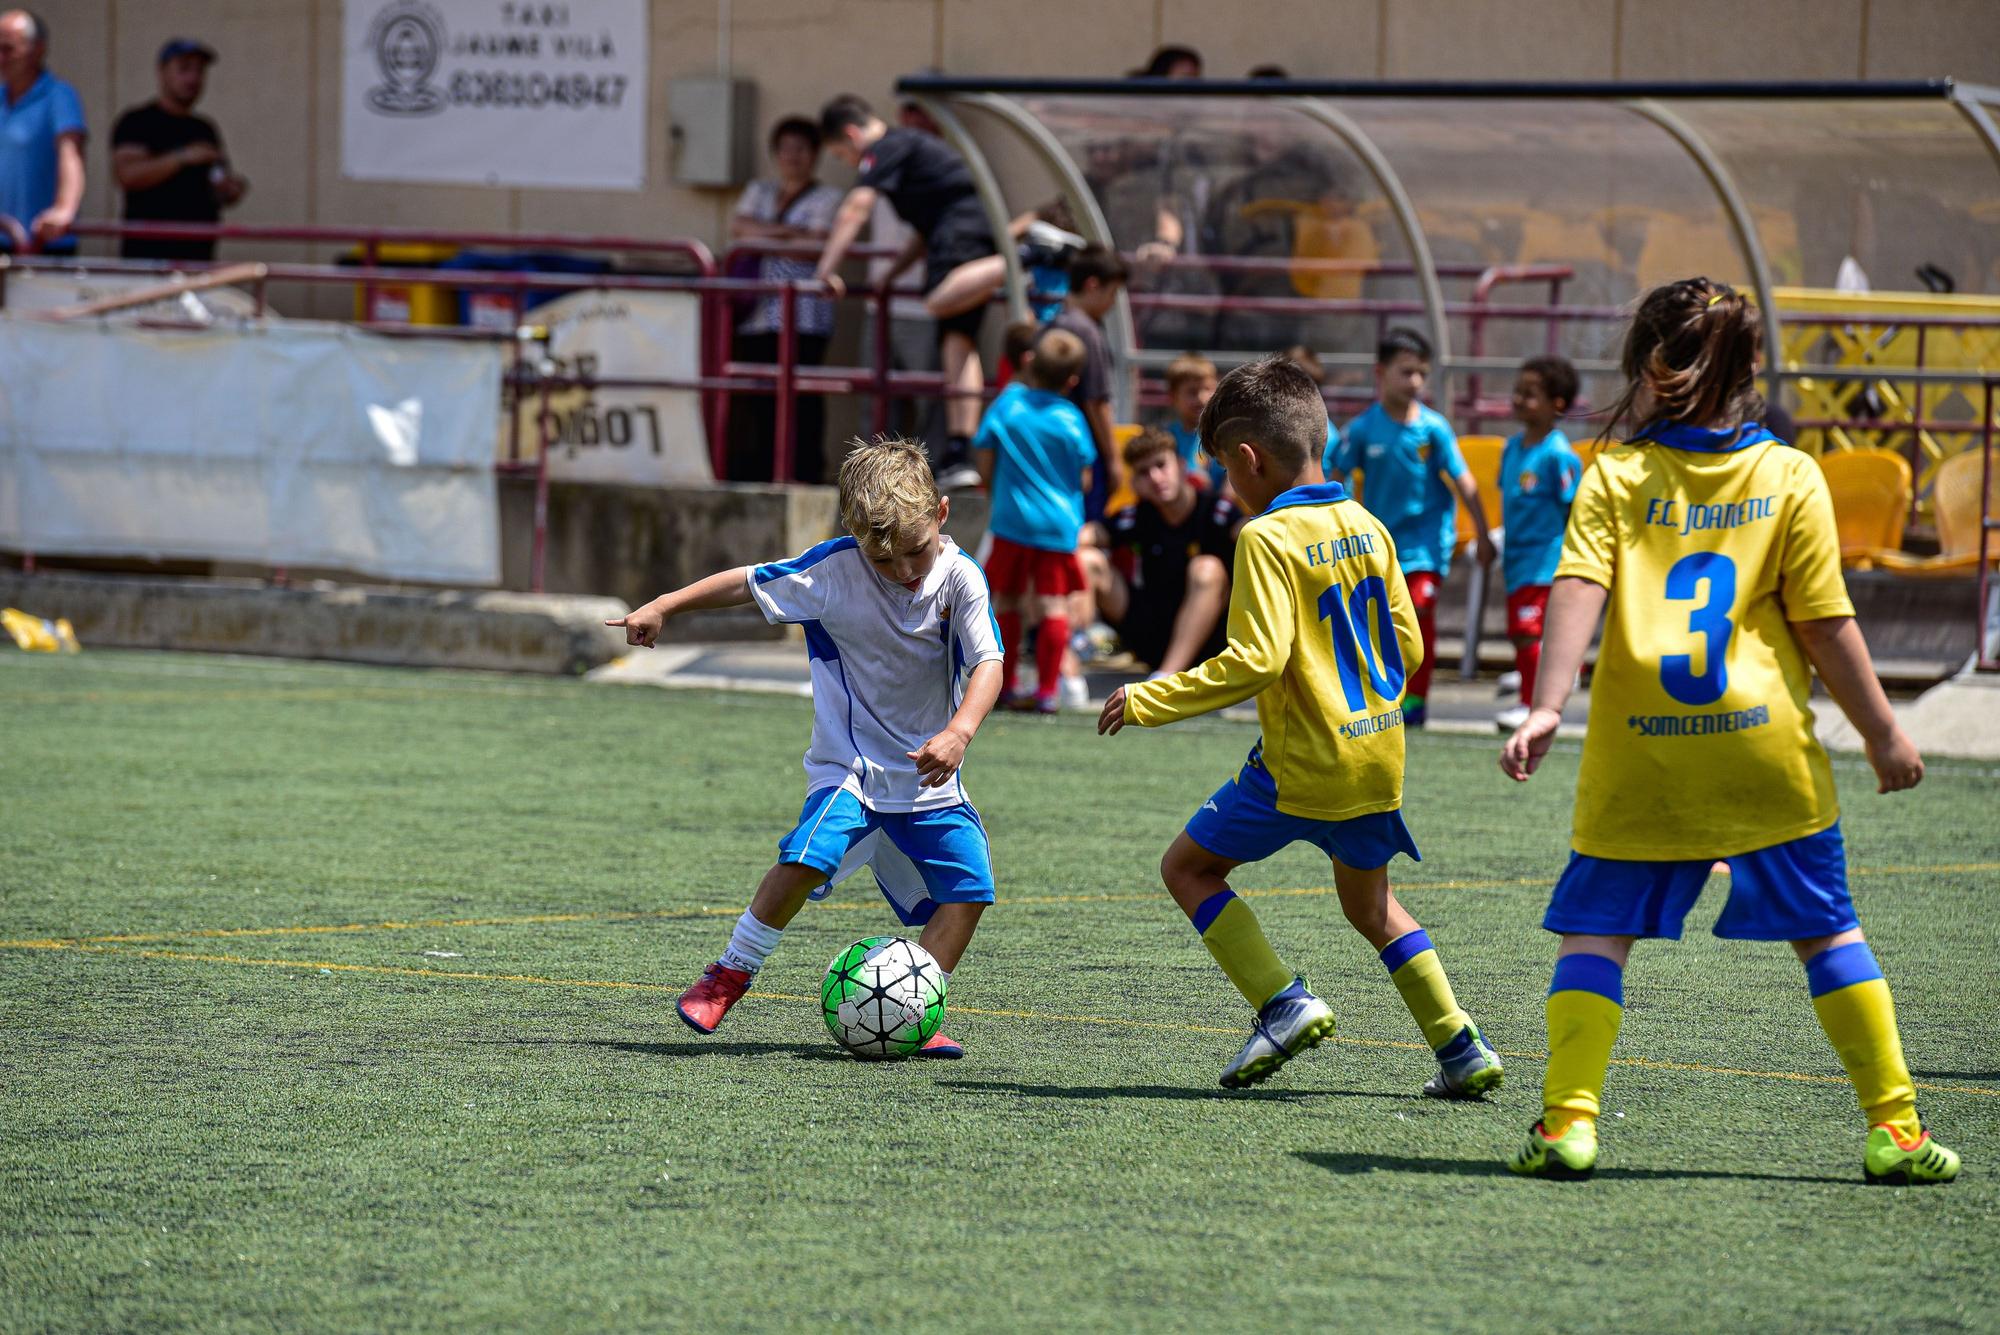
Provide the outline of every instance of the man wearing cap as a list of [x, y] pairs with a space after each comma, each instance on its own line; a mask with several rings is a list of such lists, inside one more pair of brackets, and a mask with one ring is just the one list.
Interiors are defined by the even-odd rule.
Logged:
[[[217, 59], [214, 51], [198, 41], [177, 37], [163, 44], [157, 60], [159, 95], [155, 100], [122, 113], [112, 134], [114, 175], [125, 194], [123, 218], [131, 222], [217, 223], [222, 209], [237, 204], [247, 189], [246, 179], [230, 170], [215, 124], [191, 110], [202, 95], [208, 66]], [[120, 244], [122, 257], [201, 261], [214, 258], [213, 240], [166, 240], [125, 237]]]
[[74, 251], [75, 239], [67, 235], [81, 204], [84, 188], [84, 145], [87, 129], [81, 102], [74, 88], [45, 71], [49, 31], [45, 22], [25, 9], [0, 12], [0, 250], [33, 248], [60, 253]]

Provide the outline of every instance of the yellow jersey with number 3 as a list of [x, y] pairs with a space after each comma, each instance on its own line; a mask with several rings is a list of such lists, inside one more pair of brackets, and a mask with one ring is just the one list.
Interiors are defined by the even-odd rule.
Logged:
[[1818, 833], [1839, 819], [1831, 766], [1813, 731], [1810, 666], [1788, 622], [1851, 616], [1830, 496], [1816, 461], [1754, 425], [1724, 433], [1666, 423], [1599, 456], [1580, 484], [1556, 576], [1587, 579], [1609, 590], [1608, 609], [1595, 673], [1575, 811], [1573, 846], [1580, 854], [1622, 860], [1673, 860], [1726, 857]]
[[1256, 697], [1262, 737], [1250, 760], [1272, 776], [1280, 813], [1337, 821], [1400, 808], [1406, 751], [1400, 702], [1405, 679], [1423, 660], [1414, 609], [1393, 543], [1382, 524], [1335, 483], [1292, 487], [1243, 527], [1236, 544], [1225, 650], [1183, 673], [1128, 688], [1123, 716], [1128, 723], [1156, 727]]

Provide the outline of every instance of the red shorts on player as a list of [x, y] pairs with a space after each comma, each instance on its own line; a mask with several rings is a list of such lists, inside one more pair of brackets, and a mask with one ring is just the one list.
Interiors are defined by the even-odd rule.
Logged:
[[1030, 588], [1039, 596], [1065, 596], [1086, 588], [1076, 553], [1033, 548], [994, 535], [984, 569], [993, 595], [1010, 598], [1027, 593]]
[[1427, 571], [1406, 572], [1406, 582], [1415, 610], [1421, 613], [1431, 611], [1435, 606], [1442, 579], [1435, 572]]
[[1542, 637], [1544, 618], [1551, 585], [1524, 585], [1508, 594], [1506, 607], [1507, 615], [1507, 634], [1513, 641], [1538, 640]]

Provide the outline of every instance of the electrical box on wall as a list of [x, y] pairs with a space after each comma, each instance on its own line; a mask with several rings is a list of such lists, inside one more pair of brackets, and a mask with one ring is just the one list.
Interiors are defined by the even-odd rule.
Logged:
[[684, 77], [668, 81], [670, 129], [674, 150], [673, 177], [681, 185], [725, 187], [742, 185], [754, 175], [756, 168], [755, 90], [751, 81], [719, 77]]

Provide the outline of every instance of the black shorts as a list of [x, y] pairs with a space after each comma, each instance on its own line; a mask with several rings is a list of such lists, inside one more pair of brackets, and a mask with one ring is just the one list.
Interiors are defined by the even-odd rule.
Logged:
[[[1169, 645], [1180, 606], [1179, 602], [1168, 603], [1163, 599], [1146, 599], [1135, 589], [1124, 618], [1113, 625], [1122, 648], [1150, 668], [1157, 668], [1164, 658]], [[1197, 662], [1219, 654], [1227, 643], [1226, 618], [1219, 618], [1217, 624], [1197, 653]]]
[[[927, 239], [924, 288], [927, 293], [934, 290], [951, 272], [963, 264], [998, 253], [989, 229], [982, 225], [975, 226], [967, 222], [949, 223]], [[937, 321], [939, 335], [956, 332], [976, 341], [984, 321], [987, 305], [983, 303], [967, 311]]]

